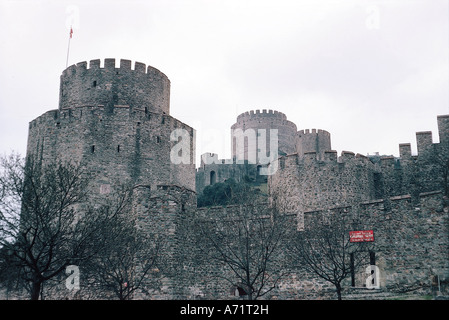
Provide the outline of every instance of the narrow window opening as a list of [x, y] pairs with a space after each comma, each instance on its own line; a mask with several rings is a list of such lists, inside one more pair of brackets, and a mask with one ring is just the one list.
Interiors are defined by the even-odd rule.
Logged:
[[97, 81], [95, 81], [97, 80], [93, 81], [93, 87], [96, 87], [97, 85]]
[[156, 139], [157, 143], [160, 143], [161, 141], [161, 139], [158, 135]]
[[119, 154], [120, 150], [120, 145], [118, 145], [117, 147], [117, 151]]
[[210, 185], [212, 185], [216, 183], [216, 173], [215, 171], [211, 171], [210, 174]]
[[91, 153], [94, 153], [95, 151], [95, 145], [92, 145], [91, 148]]

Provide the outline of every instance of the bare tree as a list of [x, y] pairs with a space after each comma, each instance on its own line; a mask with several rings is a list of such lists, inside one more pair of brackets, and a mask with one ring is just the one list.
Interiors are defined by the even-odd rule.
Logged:
[[353, 272], [369, 261], [370, 242], [350, 243], [351, 220], [344, 212], [340, 211], [334, 212], [326, 211], [314, 214], [305, 226], [304, 230], [297, 232], [296, 237], [292, 238], [288, 246], [289, 254], [293, 261], [295, 266], [300, 269], [315, 275], [334, 285], [336, 289], [338, 300], [341, 300], [342, 282]]
[[82, 214], [76, 208], [81, 206], [86, 197], [88, 182], [80, 166], [58, 163], [47, 166], [43, 166], [29, 158], [26, 162], [20, 156], [14, 154], [7, 157], [2, 157], [0, 161], [0, 183], [1, 187], [0, 210], [0, 244], [4, 252], [8, 254], [8, 260], [10, 267], [17, 271], [13, 274], [29, 293], [32, 300], [39, 299], [42, 287], [44, 283], [60, 274], [69, 264], [77, 264], [95, 254], [97, 247], [93, 244], [98, 241], [97, 232], [109, 217], [100, 215], [88, 214]]
[[[148, 293], [146, 289], [149, 284], [153, 287], [157, 284], [157, 276], [159, 274], [162, 263], [162, 252], [161, 247], [162, 239], [140, 229], [132, 215], [130, 206], [131, 202], [130, 193], [126, 192], [126, 203], [118, 201], [119, 208], [124, 205], [125, 209], [117, 209], [116, 205], [107, 205], [100, 210], [110, 210], [114, 207], [117, 214], [107, 221], [101, 230], [102, 246], [102, 250], [94, 257], [86, 262], [83, 267], [86, 272], [86, 278], [93, 290], [108, 298], [112, 292], [119, 300], [127, 300], [132, 299], [133, 293], [139, 290]], [[119, 195], [119, 199], [123, 199], [124, 195]]]
[[222, 277], [227, 281], [243, 290], [249, 300], [256, 299], [265, 295], [273, 290], [282, 276], [282, 269], [279, 257], [285, 229], [284, 218], [268, 207], [268, 203], [257, 201], [247, 190], [242, 195], [233, 192], [233, 197], [240, 197], [236, 201], [239, 205], [231, 206], [226, 209], [214, 211], [214, 217], [197, 220], [197, 227], [199, 231], [199, 246], [210, 262], [215, 263], [224, 267], [224, 272], [218, 273], [217, 277]]

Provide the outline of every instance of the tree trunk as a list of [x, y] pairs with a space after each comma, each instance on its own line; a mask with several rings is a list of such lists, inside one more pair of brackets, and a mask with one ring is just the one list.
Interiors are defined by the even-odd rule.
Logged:
[[41, 282], [39, 281], [35, 281], [32, 283], [31, 294], [31, 300], [39, 300], [40, 290], [41, 292]]
[[342, 300], [341, 293], [341, 287], [339, 283], [335, 285], [336, 287], [337, 294], [338, 300]]

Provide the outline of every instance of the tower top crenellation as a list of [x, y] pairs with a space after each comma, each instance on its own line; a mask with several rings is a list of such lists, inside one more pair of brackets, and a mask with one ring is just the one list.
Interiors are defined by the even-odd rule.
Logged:
[[60, 78], [60, 92], [59, 109], [76, 107], [86, 105], [104, 105], [107, 107], [111, 107], [115, 105], [128, 105], [132, 107], [146, 108], [150, 111], [161, 113], [169, 114], [170, 90], [170, 82], [167, 76], [157, 69], [140, 62], [135, 62], [133, 70], [131, 60], [120, 59], [119, 67], [116, 67], [116, 59], [105, 59], [102, 68], [100, 59], [90, 60], [89, 64], [85, 61], [72, 65], [64, 70]]

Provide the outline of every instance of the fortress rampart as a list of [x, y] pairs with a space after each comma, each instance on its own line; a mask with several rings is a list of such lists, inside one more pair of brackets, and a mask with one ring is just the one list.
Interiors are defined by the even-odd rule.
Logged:
[[286, 202], [286, 206], [293, 212], [327, 208], [331, 205], [360, 203], [360, 202], [397, 196], [411, 193], [412, 201], [416, 202], [420, 193], [448, 189], [447, 160], [449, 156], [449, 143], [447, 130], [449, 126], [449, 116], [438, 116], [438, 125], [440, 137], [440, 143], [433, 143], [431, 131], [416, 132], [418, 151], [418, 155], [412, 156], [410, 143], [403, 143], [399, 145], [400, 157], [386, 156], [369, 157], [343, 150], [339, 158], [336, 151], [331, 150], [329, 133], [323, 130], [302, 130], [298, 132], [298, 148], [299, 152], [286, 156], [279, 157], [277, 161], [277, 170], [268, 180], [270, 192], [273, 196]]
[[273, 197], [282, 203], [283, 207], [287, 208], [287, 212], [302, 212], [335, 205], [350, 205], [362, 201], [366, 201], [374, 197], [374, 188], [373, 179], [374, 165], [366, 156], [345, 151], [337, 159], [337, 152], [332, 150], [323, 153], [323, 158], [319, 158], [316, 152], [308, 152], [301, 156], [294, 154], [282, 157], [277, 160], [278, 171], [268, 177], [268, 181], [270, 193]]
[[151, 184], [154, 189], [159, 184], [176, 184], [194, 190], [195, 186], [195, 173], [193, 152], [190, 156], [190, 164], [173, 164], [170, 158], [170, 151], [178, 141], [171, 141], [170, 135], [174, 129], [183, 129], [190, 134], [190, 146], [193, 151], [194, 143], [194, 130], [189, 126], [170, 116], [146, 111], [142, 109], [128, 106], [116, 106], [108, 110], [103, 106], [81, 106], [74, 108], [49, 111], [30, 122], [27, 155], [46, 163], [54, 161], [68, 161], [78, 163], [82, 163], [95, 179], [96, 186], [94, 191], [99, 191], [101, 187], [106, 188], [117, 183], [126, 181], [138, 184]]
[[253, 119], [260, 120], [262, 116], [263, 117], [268, 119], [272, 118], [270, 119], [276, 120], [274, 119], [283, 120], [287, 120], [287, 118], [285, 114], [281, 112], [274, 110], [275, 111], [271, 110], [263, 109], [261, 110], [253, 110], [247, 111], [241, 114], [237, 117], [237, 123], [242, 123], [248, 121], [255, 120]]
[[296, 151], [300, 157], [304, 156], [307, 152], [315, 152], [319, 158], [323, 158], [325, 152], [331, 150], [331, 142], [330, 133], [324, 130], [320, 129], [313, 129], [311, 130], [308, 129], [304, 130], [297, 131]]
[[[313, 221], [323, 216], [334, 215], [344, 216], [350, 221], [349, 230], [373, 230], [374, 240], [371, 244], [371, 250], [374, 254], [375, 265], [379, 268], [380, 284], [381, 288], [393, 291], [399, 291], [405, 288], [430, 288], [434, 278], [438, 276], [441, 281], [448, 279], [449, 263], [448, 257], [449, 251], [447, 235], [449, 234], [449, 218], [447, 210], [443, 205], [443, 195], [439, 190], [434, 192], [420, 193], [415, 203], [410, 194], [363, 202], [349, 206], [335, 206], [324, 210], [308, 211], [297, 214], [298, 230], [309, 228], [314, 225]], [[364, 287], [366, 275], [361, 269], [359, 275], [356, 275], [355, 287]], [[345, 286], [350, 287], [350, 279], [347, 279]]]

